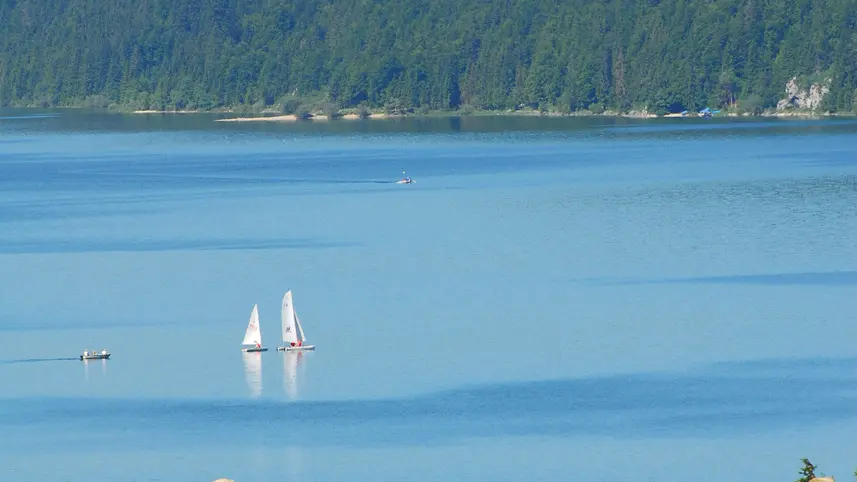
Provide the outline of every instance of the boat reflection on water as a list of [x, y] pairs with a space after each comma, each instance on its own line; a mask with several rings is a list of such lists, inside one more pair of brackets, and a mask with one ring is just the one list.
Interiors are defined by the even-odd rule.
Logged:
[[83, 361], [85, 382], [90, 382], [90, 365], [96, 365], [96, 364], [101, 366], [100, 370], [102, 378], [106, 378], [107, 372], [107, 359], [103, 359], [93, 360], [84, 359]]
[[256, 398], [260, 397], [262, 393], [262, 371], [261, 352], [242, 352], [245, 379], [250, 391], [251, 397]]
[[302, 362], [303, 352], [283, 352], [283, 379], [285, 394], [289, 400], [296, 400], [298, 396], [297, 373]]

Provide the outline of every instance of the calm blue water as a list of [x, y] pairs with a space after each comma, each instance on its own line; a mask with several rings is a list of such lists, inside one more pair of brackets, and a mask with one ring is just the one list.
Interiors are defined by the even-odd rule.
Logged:
[[[207, 481], [222, 476], [244, 481], [382, 481], [655, 480], [661, 481], [793, 480], [804, 456], [829, 474], [845, 481], [857, 466], [857, 213], [857, 121], [539, 119], [471, 118], [257, 125], [214, 122], [214, 115], [124, 116], [71, 111], [0, 110], [0, 473], [15, 481], [69, 480]], [[318, 350], [300, 355], [277, 353], [280, 298], [290, 288], [309, 340]], [[241, 355], [239, 345], [253, 304], [259, 305], [266, 354]], [[79, 351], [107, 347], [115, 354], [110, 361], [79, 362]], [[395, 185], [403, 169], [418, 183]]]

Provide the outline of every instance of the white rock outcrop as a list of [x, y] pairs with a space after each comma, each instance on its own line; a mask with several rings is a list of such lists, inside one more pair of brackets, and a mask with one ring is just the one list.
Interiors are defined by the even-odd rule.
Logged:
[[825, 83], [814, 83], [807, 89], [801, 89], [797, 81], [797, 77], [794, 77], [787, 82], [785, 89], [787, 96], [778, 102], [776, 107], [778, 111], [793, 108], [808, 110], [815, 110], [820, 107], [825, 95], [829, 92], [829, 85], [832, 79], [825, 79]]

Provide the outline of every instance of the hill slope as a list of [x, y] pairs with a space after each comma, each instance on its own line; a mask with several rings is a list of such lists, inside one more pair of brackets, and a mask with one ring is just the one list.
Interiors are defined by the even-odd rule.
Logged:
[[289, 98], [321, 95], [342, 107], [391, 105], [430, 109], [453, 109], [465, 105], [488, 109], [504, 109], [524, 105], [561, 111], [644, 108], [666, 110], [728, 105], [773, 106], [783, 96], [785, 83], [795, 75], [805, 84], [813, 79], [830, 79], [830, 93], [824, 98], [824, 109], [851, 111], [857, 82], [857, 0], [431, 0], [0, 0], [0, 104], [74, 105], [109, 102], [132, 108], [209, 108], [240, 105], [271, 105]]

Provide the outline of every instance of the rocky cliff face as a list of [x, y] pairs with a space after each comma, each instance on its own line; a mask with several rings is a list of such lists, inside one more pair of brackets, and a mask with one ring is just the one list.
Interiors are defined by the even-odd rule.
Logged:
[[825, 79], [824, 83], [814, 83], [807, 89], [801, 89], [797, 81], [797, 77], [794, 77], [788, 81], [785, 88], [786, 96], [777, 103], [777, 111], [792, 108], [811, 110], [815, 110], [820, 107], [824, 97], [829, 91], [829, 85], [832, 79]]

